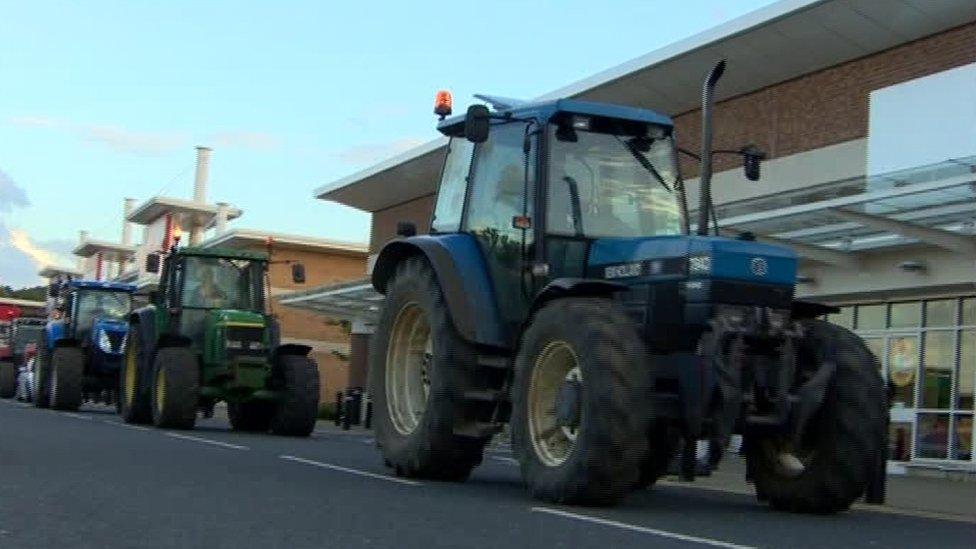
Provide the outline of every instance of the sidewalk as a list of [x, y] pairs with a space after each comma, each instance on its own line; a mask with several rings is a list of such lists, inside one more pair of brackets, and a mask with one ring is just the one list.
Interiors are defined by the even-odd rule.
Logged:
[[[857, 508], [885, 512], [902, 512], [939, 518], [976, 522], [976, 482], [939, 478], [903, 475], [889, 475], [887, 486], [887, 504], [883, 506], [856, 504]], [[709, 477], [699, 477], [693, 483], [679, 482], [676, 477], [665, 477], [662, 482], [669, 485], [694, 487], [740, 493], [753, 494], [753, 487], [745, 481], [745, 462], [743, 458], [733, 455], [726, 455], [718, 469]]]

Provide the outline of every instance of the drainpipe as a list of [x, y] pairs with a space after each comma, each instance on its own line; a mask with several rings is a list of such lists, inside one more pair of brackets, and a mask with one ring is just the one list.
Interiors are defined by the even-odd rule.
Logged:
[[[122, 232], [121, 243], [125, 246], [130, 246], [132, 241], [132, 225], [127, 219], [134, 209], [136, 201], [134, 198], [125, 198], [123, 201], [123, 209]], [[118, 256], [118, 271], [117, 276], [121, 277], [125, 270], [127, 262], [124, 255]]]
[[[194, 186], [193, 201], [200, 206], [206, 204], [206, 199], [211, 149], [207, 147], [199, 146], [196, 147], [197, 155], [197, 160]], [[197, 245], [203, 240], [204, 225], [194, 222], [190, 232], [190, 245]]]

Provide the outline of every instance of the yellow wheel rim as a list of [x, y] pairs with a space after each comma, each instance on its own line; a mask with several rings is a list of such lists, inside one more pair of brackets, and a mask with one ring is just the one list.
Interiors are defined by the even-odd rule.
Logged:
[[557, 421], [556, 406], [557, 396], [562, 385], [567, 381], [583, 382], [579, 359], [573, 349], [566, 341], [550, 341], [538, 356], [534, 364], [527, 396], [527, 410], [529, 434], [534, 452], [541, 463], [551, 467], [557, 467], [565, 463], [575, 449], [578, 433], [578, 427], [568, 427], [559, 425]]
[[162, 413], [165, 404], [166, 392], [166, 380], [164, 368], [160, 367], [158, 371], [157, 371], [155, 387], [155, 397], [157, 412]]
[[431, 383], [430, 379], [432, 364], [434, 359], [432, 333], [424, 312], [416, 303], [412, 302], [405, 305], [398, 313], [394, 322], [387, 355], [385, 377], [387, 405], [390, 418], [395, 429], [402, 435], [410, 435], [417, 427], [426, 409], [429, 396]]
[[124, 374], [124, 398], [127, 406], [131, 406], [134, 402], [136, 389], [137, 377], [137, 358], [138, 352], [136, 339], [134, 336], [129, 343], [125, 357]]

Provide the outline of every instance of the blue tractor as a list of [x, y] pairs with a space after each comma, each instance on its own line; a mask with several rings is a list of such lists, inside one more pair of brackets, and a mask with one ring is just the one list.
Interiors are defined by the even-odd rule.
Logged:
[[46, 324], [42, 336], [42, 344], [35, 362], [34, 401], [36, 407], [75, 411], [85, 401], [102, 402], [106, 404], [117, 403], [118, 377], [127, 339], [126, 319], [132, 308], [133, 285], [103, 281], [72, 280], [67, 282], [53, 284], [49, 291], [57, 303], [53, 319]]
[[[481, 461], [485, 445], [508, 422], [523, 477], [533, 496], [553, 503], [612, 504], [633, 490], [650, 486], [673, 465], [687, 481], [702, 473], [694, 453], [699, 440], [711, 447], [707, 465], [716, 466], [732, 434], [743, 434], [748, 473], [759, 499], [779, 509], [819, 513], [841, 511], [866, 492], [873, 502], [882, 498], [886, 444], [886, 396], [876, 359], [857, 335], [820, 319], [833, 308], [794, 299], [798, 259], [790, 248], [760, 243], [748, 234], [736, 239], [718, 236], [710, 198], [711, 154], [724, 152], [742, 155], [747, 179], [758, 180], [762, 153], [750, 145], [734, 152], [711, 150], [712, 92], [724, 69], [724, 61], [713, 68], [704, 84], [702, 153], [677, 148], [672, 119], [651, 110], [567, 99], [528, 103], [480, 95], [495, 108], [474, 104], [465, 115], [450, 117], [450, 97], [438, 93], [439, 130], [450, 139], [428, 235], [418, 235], [415, 224], [400, 222], [397, 238], [384, 245], [375, 263], [371, 283], [386, 297], [370, 347], [370, 391], [374, 403], [376, 439], [386, 462], [399, 475], [463, 481]], [[700, 205], [693, 225], [677, 158], [681, 152], [700, 161]]]

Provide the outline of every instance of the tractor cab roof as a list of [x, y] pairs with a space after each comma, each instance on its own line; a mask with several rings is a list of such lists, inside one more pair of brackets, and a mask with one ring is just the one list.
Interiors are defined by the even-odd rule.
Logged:
[[176, 252], [178, 255], [200, 257], [208, 257], [232, 259], [239, 259], [257, 261], [269, 261], [268, 253], [228, 248], [216, 248], [218, 247], [207, 248], [195, 247], [194, 246], [179, 248]]
[[[493, 117], [517, 119], [533, 119], [546, 123], [559, 114], [564, 113], [651, 124], [670, 127], [674, 124], [670, 117], [652, 110], [612, 104], [568, 99], [559, 99], [528, 103], [520, 103], [512, 105], [494, 102], [496, 109], [492, 111]], [[438, 123], [438, 130], [446, 136], [463, 136], [465, 114], [462, 113], [445, 119]]]
[[87, 289], [111, 291], [122, 291], [132, 293], [136, 291], [136, 286], [130, 284], [108, 281], [80, 280], [72, 280], [67, 283], [68, 288]]

